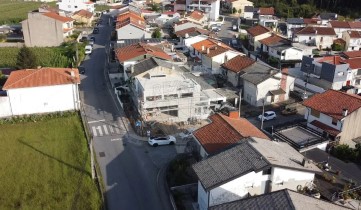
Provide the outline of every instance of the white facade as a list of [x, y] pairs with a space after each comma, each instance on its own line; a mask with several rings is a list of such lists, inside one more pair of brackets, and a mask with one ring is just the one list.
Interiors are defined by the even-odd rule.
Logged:
[[180, 14], [178, 13], [174, 13], [172, 14], [162, 14], [157, 18], [155, 20], [156, 23], [164, 27], [170, 26], [174, 23], [178, 22], [179, 18], [180, 18]]
[[80, 101], [79, 102], [78, 84], [69, 84], [65, 85], [61, 85], [47, 86], [27, 88], [10, 89], [6, 91], [10, 100], [11, 111], [12, 115], [21, 115], [53, 112], [73, 110], [78, 110]]
[[267, 32], [267, 33], [262, 34], [254, 37], [249, 34], [248, 33], [249, 44], [252, 46], [254, 46], [254, 50], [261, 50], [261, 43], [258, 41], [269, 37], [273, 34], [271, 32]]
[[254, 13], [255, 12], [243, 12], [243, 18], [248, 19], [253, 19]]
[[[268, 48], [268, 54], [268, 55], [273, 57], [277, 58], [282, 61], [287, 61], [300, 60], [301, 62], [303, 55], [303, 51], [304, 50], [293, 47], [279, 51], [278, 50], [271, 47]], [[264, 51], [267, 51], [265, 48], [267, 46], [263, 46]]]
[[342, 37], [346, 42], [345, 51], [357, 51], [361, 50], [361, 37], [359, 38], [351, 38], [349, 33], [351, 33], [348, 31], [346, 31], [342, 33]]
[[197, 35], [199, 36], [184, 38], [180, 38], [180, 42], [179, 45], [188, 47], [188, 48], [192, 53], [193, 49], [192, 45], [195, 43], [208, 39], [208, 36], [204, 35]]
[[301, 34], [297, 34], [295, 40], [297, 42], [311, 46], [315, 46], [319, 49], [331, 48], [332, 43], [333, 45], [333, 40], [337, 39], [335, 35], [323, 35], [307, 34], [309, 35]]
[[198, 202], [200, 210], [205, 210], [212, 206], [237, 200], [250, 196], [259, 195], [283, 189], [289, 189], [297, 191], [297, 186], [300, 185], [303, 187], [307, 185], [308, 183], [312, 183], [314, 179], [314, 172], [309, 172], [301, 171], [294, 169], [288, 169], [277, 167], [272, 167], [271, 171], [261, 171], [257, 173], [253, 171], [242, 176], [234, 179], [207, 192], [203, 187], [199, 181], [198, 184]]
[[218, 74], [222, 73], [221, 66], [223, 64], [229, 60], [237, 56], [238, 55], [244, 55], [242, 53], [230, 50], [227, 51], [218, 55], [211, 57], [207, 56], [207, 54], [203, 54], [198, 52], [199, 51], [194, 50], [194, 55], [198, 57], [201, 61], [203, 66], [206, 68], [210, 69], [212, 72], [212, 74]]
[[118, 40], [127, 39], [142, 39], [151, 38], [151, 34], [148, 32], [144, 30], [134, 26], [130, 24], [127, 25], [122, 27], [118, 29], [116, 29], [117, 33], [117, 36]]
[[[204, 2], [200, 1], [200, 3], [196, 2], [189, 2], [189, 4], [187, 6], [187, 11], [199, 10], [199, 9], [205, 12], [208, 17], [209, 20], [213, 21], [217, 21], [219, 17], [220, 5], [220, 0], [215, 0], [211, 2], [204, 1], [206, 2]], [[188, 4], [188, 1], [187, 2]]]
[[73, 12], [72, 13], [83, 9], [93, 13], [95, 10], [95, 4], [92, 2], [88, 0], [61, 0], [61, 2], [57, 3], [59, 7], [59, 9], [64, 11], [71, 12]]
[[177, 23], [179, 24], [175, 23], [174, 26], [174, 32], [180, 31], [186, 29], [194, 27], [198, 28], [203, 29], [202, 25], [197, 24], [192, 22], [188, 22], [184, 23]]
[[306, 26], [306, 24], [292, 24], [288, 23], [286, 24], [287, 28], [287, 36], [288, 38], [292, 38], [293, 36], [292, 28], [293, 29], [298, 28], [302, 28]]

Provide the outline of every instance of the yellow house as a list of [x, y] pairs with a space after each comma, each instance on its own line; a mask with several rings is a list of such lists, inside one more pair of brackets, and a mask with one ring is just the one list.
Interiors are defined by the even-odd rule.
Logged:
[[73, 13], [72, 17], [77, 23], [82, 23], [87, 26], [90, 26], [93, 20], [93, 13], [90, 12], [86, 10], [80, 10]]

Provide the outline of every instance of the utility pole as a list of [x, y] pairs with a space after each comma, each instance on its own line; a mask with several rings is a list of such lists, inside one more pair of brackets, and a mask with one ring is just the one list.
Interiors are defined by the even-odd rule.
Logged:
[[263, 130], [264, 115], [264, 109], [265, 103], [265, 99], [261, 99], [263, 100], [262, 112], [261, 123], [261, 130]]
[[242, 94], [242, 89], [240, 89], [239, 96], [239, 103], [238, 101], [239, 105], [239, 109], [238, 107], [239, 111], [239, 117], [241, 117], [241, 108]]

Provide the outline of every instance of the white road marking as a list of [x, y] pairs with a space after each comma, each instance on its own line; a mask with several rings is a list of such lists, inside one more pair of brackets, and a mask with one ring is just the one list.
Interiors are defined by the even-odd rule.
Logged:
[[103, 134], [101, 126], [97, 126], [96, 128], [99, 132], [99, 136], [103, 136]]
[[116, 127], [115, 130], [116, 133], [119, 134], [120, 134], [120, 132], [119, 128]]
[[97, 136], [96, 128], [93, 126], [92, 127], [93, 136]]
[[109, 135], [109, 133], [106, 125], [103, 125], [104, 130], [105, 134], [105, 135]]
[[88, 124], [99, 122], [105, 121], [105, 119], [100, 120], [90, 121], [89, 120]]
[[116, 139], [111, 139], [111, 141], [120, 141], [122, 139], [118, 138], [114, 138]]
[[109, 127], [110, 133], [114, 133], [113, 125], [112, 125], [110, 126]]

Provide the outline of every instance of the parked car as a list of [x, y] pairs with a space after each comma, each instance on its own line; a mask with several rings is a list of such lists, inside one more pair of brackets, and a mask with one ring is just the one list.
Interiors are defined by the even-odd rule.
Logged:
[[263, 114], [265, 115], [262, 117], [262, 114], [258, 116], [258, 119], [261, 120], [263, 119], [265, 121], [271, 120], [276, 118], [276, 113], [273, 111], [267, 111]]
[[172, 145], [176, 143], [176, 138], [174, 136], [168, 135], [170, 136], [156, 137], [149, 137], [148, 140], [149, 145], [156, 147], [156, 146], [161, 145]]
[[297, 109], [295, 108], [287, 108], [283, 110], [282, 110], [281, 114], [284, 115], [292, 115], [297, 114]]
[[85, 48], [85, 53], [86, 55], [90, 55], [92, 53], [92, 49], [93, 49], [91, 45], [86, 45]]
[[81, 74], [85, 74], [85, 67], [81, 66], [78, 66], [79, 73]]
[[186, 130], [185, 130], [177, 135], [182, 138], [180, 139], [184, 139], [192, 136], [192, 132], [196, 129], [191, 128]]
[[82, 36], [80, 40], [79, 39], [80, 42], [84, 42], [88, 40], [86, 36]]
[[89, 40], [95, 42], [95, 37], [91, 36], [93, 37], [89, 37]]

